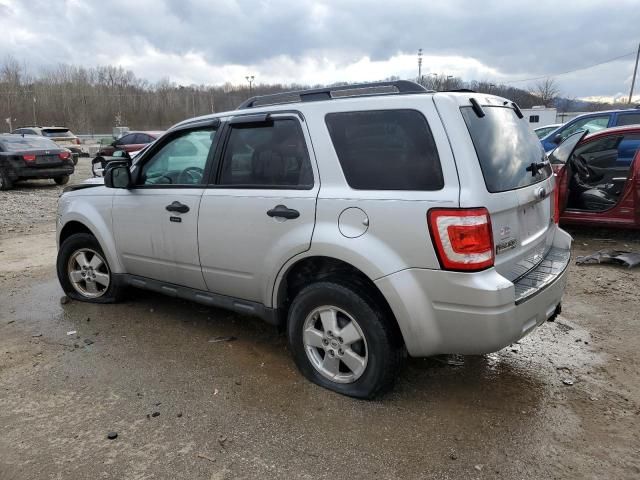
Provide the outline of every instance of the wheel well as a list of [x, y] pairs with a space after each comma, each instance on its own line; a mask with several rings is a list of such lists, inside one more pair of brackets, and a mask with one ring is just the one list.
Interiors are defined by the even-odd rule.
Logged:
[[60, 245], [68, 238], [72, 235], [80, 233], [85, 233], [93, 235], [93, 232], [83, 224], [77, 221], [71, 221], [66, 224], [63, 228], [60, 235]]
[[286, 325], [287, 312], [291, 303], [299, 291], [306, 286], [312, 283], [325, 280], [330, 280], [353, 285], [365, 290], [385, 312], [400, 338], [402, 338], [398, 324], [388, 303], [383, 295], [371, 279], [360, 270], [346, 262], [333, 258], [332, 257], [309, 257], [301, 260], [289, 268], [280, 285], [277, 294], [277, 306], [281, 317], [282, 324]]

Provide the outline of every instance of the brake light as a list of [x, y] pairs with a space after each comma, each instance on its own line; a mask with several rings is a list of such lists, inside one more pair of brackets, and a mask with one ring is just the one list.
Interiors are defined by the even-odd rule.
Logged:
[[70, 155], [70, 153], [68, 152], [62, 152], [58, 154], [58, 155], [60, 159], [65, 160], [69, 159]]
[[427, 216], [430, 233], [436, 248], [441, 267], [448, 270], [467, 271], [479, 271], [493, 266], [495, 258], [490, 218], [489, 212], [484, 208], [474, 208], [472, 209], [433, 209], [429, 211]]
[[74, 142], [75, 142], [76, 145], [80, 145], [81, 143], [80, 139], [79, 138], [75, 138]]
[[24, 161], [31, 162], [36, 160], [36, 155], [23, 155], [22, 157]]

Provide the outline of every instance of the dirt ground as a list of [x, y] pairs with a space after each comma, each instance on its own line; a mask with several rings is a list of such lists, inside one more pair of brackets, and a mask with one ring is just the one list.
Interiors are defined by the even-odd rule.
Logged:
[[[0, 194], [0, 479], [140, 479], [310, 478], [556, 479], [640, 479], [640, 380], [638, 350], [640, 343], [640, 268], [632, 270], [606, 265], [580, 266], [573, 264], [561, 316], [511, 347], [489, 356], [409, 359], [394, 391], [376, 402], [359, 401], [334, 394], [307, 382], [295, 369], [283, 336], [258, 320], [140, 291], [123, 304], [100, 306], [73, 302], [63, 305], [54, 270], [56, 201], [61, 189], [50, 182], [34, 181]], [[609, 230], [573, 230], [576, 256], [604, 248], [640, 249], [640, 235]], [[75, 182], [89, 175], [88, 159], [81, 159]], [[106, 439], [109, 431], [119, 434], [115, 440]]]

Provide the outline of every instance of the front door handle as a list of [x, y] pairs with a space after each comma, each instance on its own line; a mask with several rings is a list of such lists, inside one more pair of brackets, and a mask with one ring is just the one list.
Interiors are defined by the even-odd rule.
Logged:
[[170, 212], [186, 213], [190, 210], [189, 206], [188, 206], [177, 201], [175, 201], [168, 205], [166, 206], [166, 210]]
[[267, 211], [267, 215], [271, 217], [278, 217], [288, 219], [294, 219], [299, 217], [300, 215], [299, 211], [292, 209], [287, 208], [285, 205], [277, 205], [272, 209]]

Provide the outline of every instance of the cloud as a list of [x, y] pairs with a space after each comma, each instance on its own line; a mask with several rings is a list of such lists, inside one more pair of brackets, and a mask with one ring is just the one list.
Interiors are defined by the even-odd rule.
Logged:
[[[400, 0], [393, 2], [285, 0], [115, 0], [68, 0], [52, 9], [50, 0], [0, 0], [0, 31], [5, 32], [0, 47], [0, 57], [10, 53], [34, 69], [58, 63], [71, 63], [84, 65], [121, 64], [150, 81], [168, 77], [180, 83], [241, 83], [246, 74], [254, 74], [259, 82], [316, 83], [381, 79], [393, 75], [409, 77], [416, 76], [416, 50], [424, 50], [424, 73], [434, 72], [496, 82], [515, 80], [566, 71], [636, 50], [635, 12], [638, 8], [638, 1], [620, 0], [605, 6], [596, 0], [526, 1], [486, 0], [480, 4], [461, 0], [438, 1]], [[557, 78], [563, 94], [570, 96], [614, 95], [629, 88], [633, 66], [632, 55], [614, 63]], [[527, 87], [528, 82], [513, 85]]]

